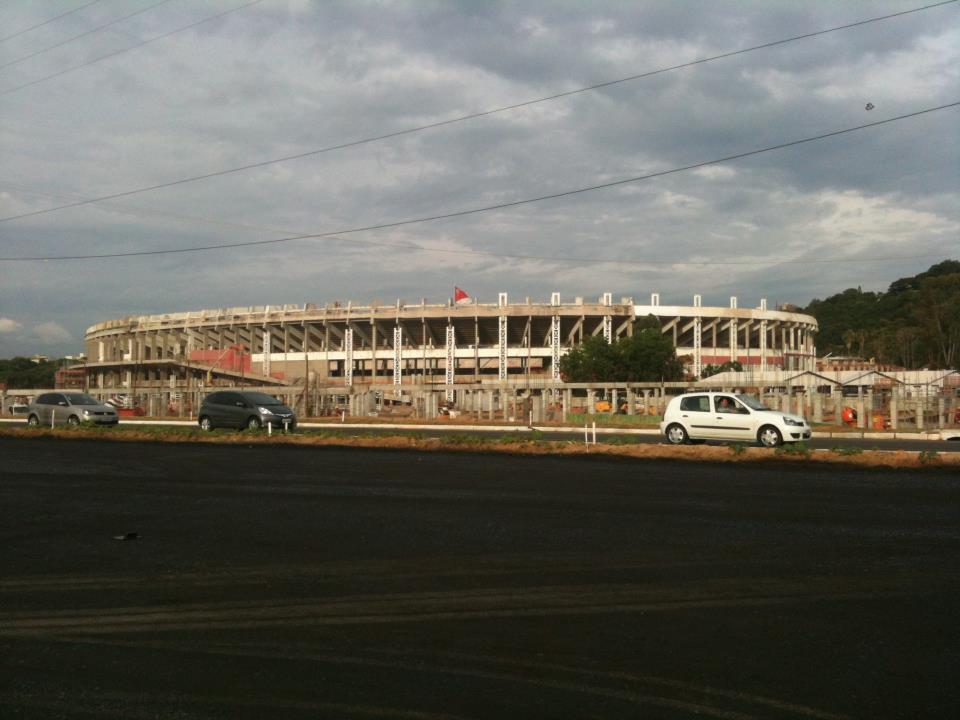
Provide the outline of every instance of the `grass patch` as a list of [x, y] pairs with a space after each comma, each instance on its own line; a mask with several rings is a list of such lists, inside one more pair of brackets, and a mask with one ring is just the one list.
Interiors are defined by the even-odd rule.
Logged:
[[831, 448], [831, 452], [841, 456], [855, 456], [863, 454], [863, 449], [859, 447], [847, 446], [839, 446]]
[[809, 458], [811, 454], [811, 450], [808, 445], [802, 442], [798, 442], [796, 443], [785, 443], [776, 448], [775, 454], [783, 456], [789, 456]]
[[604, 414], [568, 413], [566, 424], [581, 426], [585, 424], [590, 425], [594, 422], [600, 427], [646, 427], [659, 425], [659, 416], [623, 415]]

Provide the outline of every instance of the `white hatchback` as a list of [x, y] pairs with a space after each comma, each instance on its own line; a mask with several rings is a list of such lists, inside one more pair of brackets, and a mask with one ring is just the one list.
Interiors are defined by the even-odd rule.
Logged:
[[749, 442], [757, 442], [767, 447], [776, 447], [785, 442], [797, 442], [810, 439], [812, 431], [804, 417], [774, 410], [766, 407], [753, 396], [718, 392], [696, 392], [675, 397], [669, 402], [659, 427], [669, 443], [677, 445], [691, 441], [714, 440]]

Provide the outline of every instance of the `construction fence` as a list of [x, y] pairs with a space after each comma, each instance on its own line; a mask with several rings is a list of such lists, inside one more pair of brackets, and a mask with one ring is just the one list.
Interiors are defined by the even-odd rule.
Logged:
[[[742, 392], [759, 397], [768, 407], [805, 416], [811, 423], [871, 430], [918, 430], [960, 427], [960, 376], [953, 375], [957, 382], [914, 386], [891, 384], [866, 386], [730, 387], [706, 386], [693, 383], [618, 383], [579, 384], [544, 381], [467, 385], [375, 385], [256, 388], [282, 399], [301, 419], [335, 417], [343, 420], [375, 417], [425, 420], [444, 418], [470, 422], [529, 424], [577, 424], [588, 418], [606, 424], [652, 424], [658, 420], [672, 396], [699, 390]], [[180, 390], [153, 389], [127, 393], [90, 389], [89, 394], [116, 407], [121, 417], [194, 420], [203, 399], [211, 390]], [[26, 415], [27, 404], [38, 394], [54, 390], [6, 390], [0, 395], [3, 417]]]

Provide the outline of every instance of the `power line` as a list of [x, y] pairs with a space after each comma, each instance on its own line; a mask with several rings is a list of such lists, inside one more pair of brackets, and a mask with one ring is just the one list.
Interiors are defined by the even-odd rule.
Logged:
[[80, 64], [8, 89], [0, 91], [0, 96], [4, 96], [25, 88], [31, 87], [47, 81], [117, 56], [198, 26], [205, 23], [225, 16], [237, 11], [259, 4], [262, 0], [253, 0], [253, 1], [219, 13], [152, 38], [143, 41], [126, 48], [109, 53]]
[[[0, 261], [57, 261], [167, 255], [277, 244], [308, 239], [332, 238], [343, 235], [393, 228], [472, 215], [581, 194], [616, 187], [754, 156], [764, 153], [797, 146], [960, 106], [960, 101], [951, 103], [869, 123], [710, 160], [656, 172], [556, 193], [448, 213], [319, 233], [301, 234], [280, 238], [179, 248], [135, 251], [116, 253], [52, 256], [16, 257], [0, 257]], [[523, 257], [515, 255], [504, 255], [504, 257]], [[536, 257], [542, 260], [551, 259]]]
[[51, 23], [59, 19], [78, 12], [91, 6], [102, 0], [92, 0], [92, 1], [72, 10], [62, 13], [47, 20], [29, 27], [7, 36], [0, 38], [0, 43], [20, 36]]
[[[934, 4], [821, 30], [663, 68], [514, 104], [363, 139], [343, 143], [300, 153], [244, 165], [88, 199], [0, 219], [3, 222], [31, 217], [119, 198], [227, 175], [289, 161], [318, 155], [424, 131], [496, 114], [636, 80], [750, 52], [906, 15], [954, 3], [959, 0], [946, 0]], [[0, 92], [1, 96], [21, 88], [15, 88]]]
[[137, 11], [113, 20], [100, 26], [91, 29], [55, 44], [45, 48], [0, 65], [0, 70], [10, 67], [54, 49], [60, 48], [73, 41], [96, 33], [113, 25], [117, 24], [135, 16], [145, 13], [155, 8], [168, 3], [173, 0], [159, 0], [159, 2]]
[[[697, 261], [677, 260], [630, 260], [576, 257], [572, 256], [545, 256], [529, 254], [507, 253], [459, 248], [442, 248], [411, 242], [388, 242], [352, 237], [348, 238], [331, 235], [325, 239], [353, 244], [428, 253], [477, 256], [511, 260], [525, 260], [542, 262], [597, 266], [626, 264], [632, 266], [760, 266], [776, 264], [820, 264], [878, 262], [896, 262], [923, 258], [940, 257], [942, 253], [919, 254], [900, 256], [874, 257], [866, 260], [862, 258], [818, 258], [814, 259], [798, 258], [763, 261], [734, 261], [712, 260]], [[231, 222], [169, 212], [135, 206], [115, 206], [110, 206], [112, 211], [135, 215], [152, 215], [231, 228], [269, 232], [284, 235], [301, 235], [289, 229], [282, 229], [246, 223]], [[7, 182], [0, 183], [8, 187], [15, 187], [25, 192], [50, 197], [64, 197], [53, 194], [41, 192], [17, 186]]]

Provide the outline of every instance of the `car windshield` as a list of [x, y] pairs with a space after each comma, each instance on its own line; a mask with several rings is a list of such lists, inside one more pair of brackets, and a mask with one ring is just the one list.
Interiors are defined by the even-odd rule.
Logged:
[[735, 397], [752, 410], [771, 410], [755, 397], [751, 395], [740, 394]]
[[67, 394], [66, 397], [70, 405], [98, 405], [101, 403], [94, 398], [85, 394]]
[[244, 393], [244, 396], [248, 401], [255, 405], [270, 406], [276, 406], [283, 405], [283, 403], [272, 396], [263, 393], [256, 392]]

